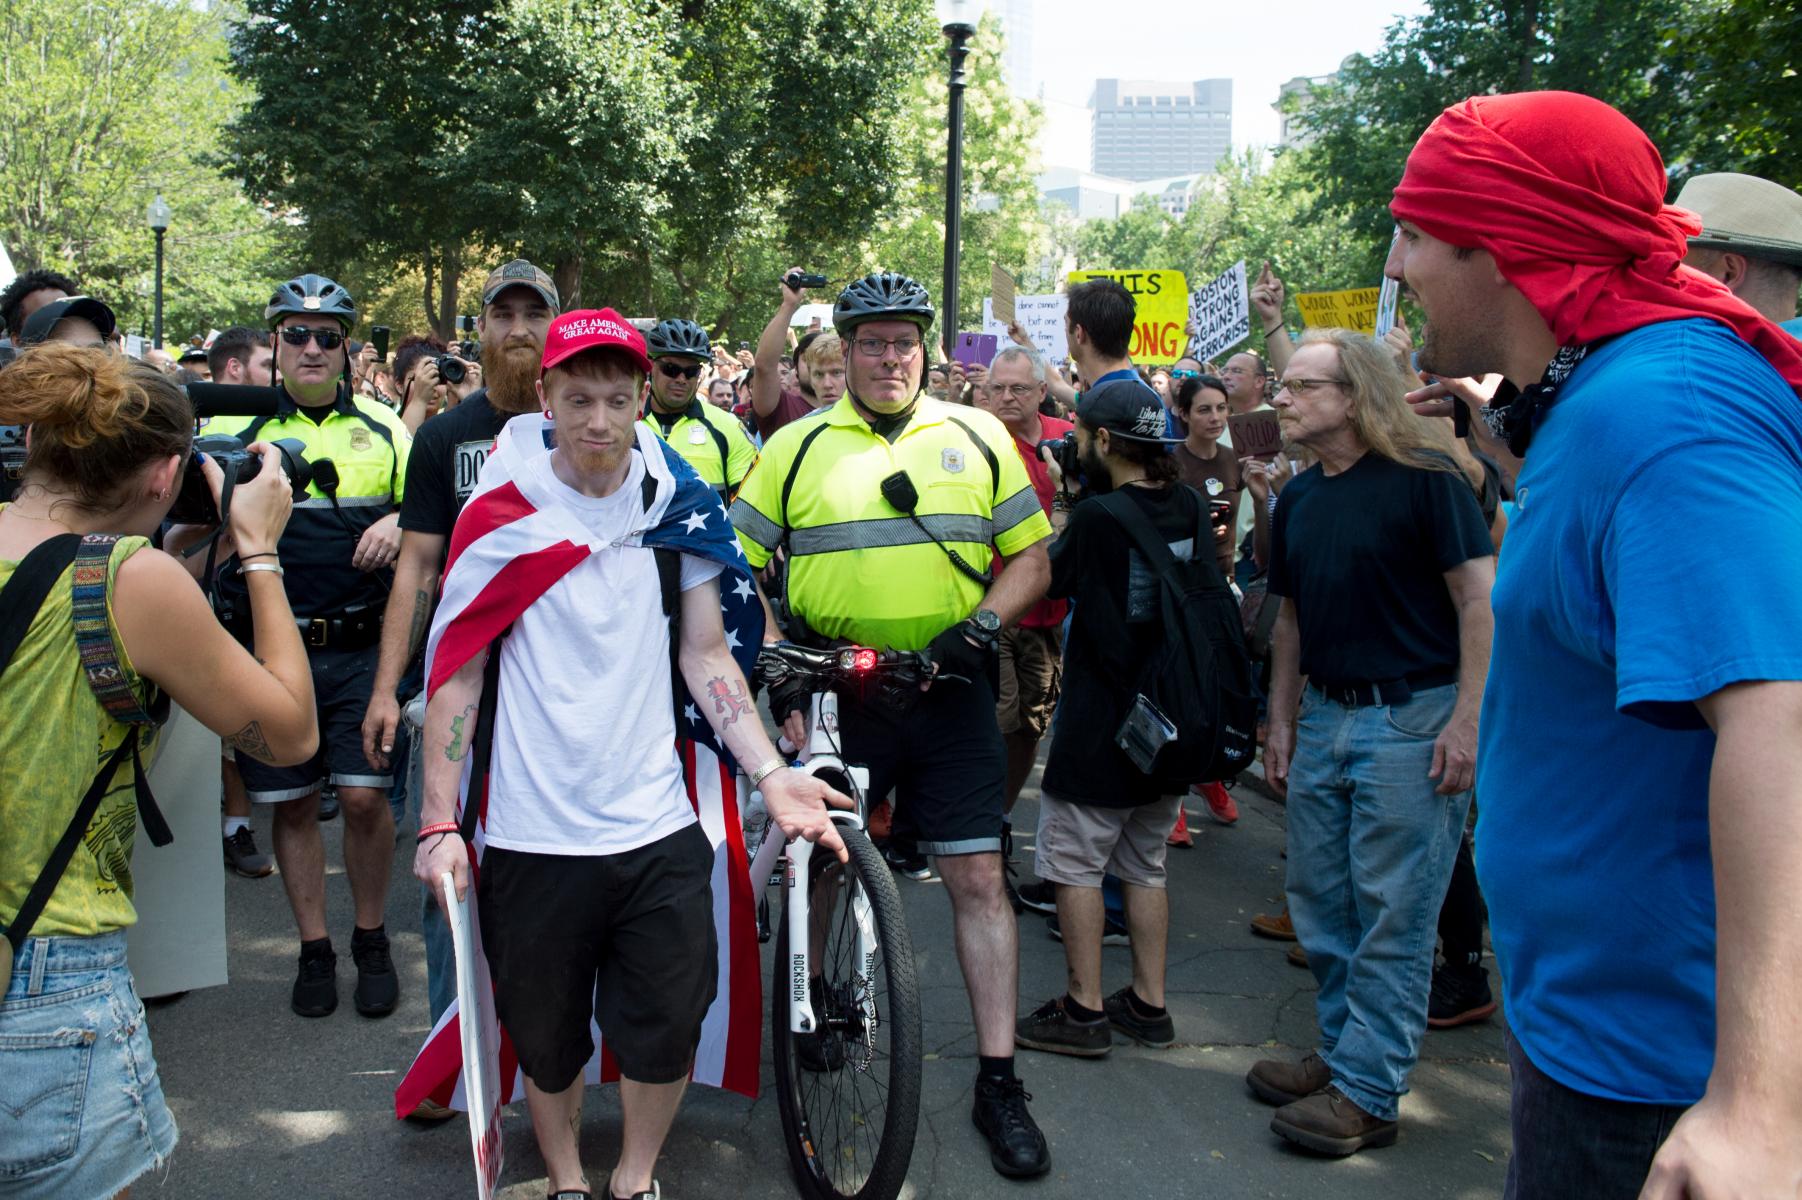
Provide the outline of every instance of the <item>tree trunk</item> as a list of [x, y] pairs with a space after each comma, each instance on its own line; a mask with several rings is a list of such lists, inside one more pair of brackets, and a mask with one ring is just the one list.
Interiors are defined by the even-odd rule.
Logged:
[[424, 250], [423, 261], [423, 283], [422, 310], [429, 326], [436, 330], [433, 318], [436, 307], [436, 289], [434, 279], [434, 258], [429, 244]]
[[437, 335], [448, 343], [456, 337], [455, 320], [458, 315], [458, 306], [462, 260], [462, 247], [453, 242], [443, 248], [441, 259], [442, 264], [440, 294], [437, 319], [434, 325]]
[[1539, 6], [1538, 0], [1523, 0], [1514, 11], [1514, 22], [1518, 53], [1516, 91], [1523, 92], [1534, 90], [1534, 61], [1537, 50], [1537, 30]]
[[567, 311], [580, 307], [583, 258], [581, 250], [576, 249], [558, 257], [553, 264], [552, 277], [559, 296], [561, 309]]

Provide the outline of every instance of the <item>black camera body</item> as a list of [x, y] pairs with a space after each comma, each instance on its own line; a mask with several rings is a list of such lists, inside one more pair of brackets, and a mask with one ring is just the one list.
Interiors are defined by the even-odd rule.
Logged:
[[[228, 482], [235, 486], [253, 480], [265, 466], [266, 455], [251, 453], [235, 435], [205, 435], [194, 438], [193, 453], [188, 462], [177, 497], [166, 518], [172, 524], [214, 525], [220, 522], [221, 517], [199, 463], [199, 454], [204, 453], [220, 467]], [[304, 456], [305, 445], [297, 439], [283, 438], [269, 443], [280, 456], [280, 465], [288, 474], [296, 503], [304, 498], [312, 477], [312, 467]]]
[[828, 278], [821, 274], [794, 272], [785, 277], [783, 281], [788, 287], [797, 290], [826, 287], [829, 282]]
[[467, 365], [457, 357], [451, 354], [436, 356], [434, 362], [440, 379], [444, 384], [454, 385], [463, 383], [467, 377]]
[[20, 425], [0, 425], [0, 502], [11, 502], [22, 480], [26, 459], [25, 427]]
[[1067, 490], [1081, 473], [1080, 455], [1074, 431], [1065, 433], [1061, 438], [1045, 439], [1038, 443], [1038, 449], [1051, 448], [1053, 458], [1063, 475]]

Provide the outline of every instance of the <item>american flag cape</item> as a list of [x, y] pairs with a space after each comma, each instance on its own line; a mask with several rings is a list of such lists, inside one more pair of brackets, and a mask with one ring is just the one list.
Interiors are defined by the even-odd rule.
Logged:
[[[551, 426], [542, 416], [530, 413], [506, 424], [452, 533], [439, 607], [427, 642], [427, 698], [569, 571], [603, 546], [523, 468], [548, 452]], [[718, 990], [704, 1021], [690, 1079], [755, 1097], [758, 1092], [762, 1021], [761, 963], [737, 787], [737, 766], [677, 677], [673, 682], [683, 717], [676, 742], [688, 796], [715, 851], [712, 889], [718, 949]], [[638, 424], [636, 449], [657, 486], [638, 545], [673, 548], [721, 564], [720, 593], [728, 646], [749, 677], [762, 639], [763, 616], [744, 557], [719, 498], [681, 457], [643, 424]], [[459, 1005], [454, 1000], [433, 1029], [395, 1092], [396, 1116], [408, 1115], [426, 1097], [460, 1110], [465, 1109]], [[522, 1076], [504, 1028], [486, 1043], [500, 1047], [493, 1069], [505, 1104], [522, 1094]], [[460, 807], [476, 804], [477, 824], [471, 851], [473, 888], [485, 845], [485, 795], [470, 796], [467, 758]], [[584, 1070], [589, 1085], [615, 1081], [619, 1072], [596, 1024], [597, 1053]], [[479, 924], [474, 947], [480, 953]]]

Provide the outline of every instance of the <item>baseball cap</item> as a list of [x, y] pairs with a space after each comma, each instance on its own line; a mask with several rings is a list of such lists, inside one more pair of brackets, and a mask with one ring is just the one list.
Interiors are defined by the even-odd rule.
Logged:
[[74, 296], [55, 301], [40, 308], [26, 321], [18, 337], [19, 346], [25, 346], [49, 340], [57, 324], [67, 317], [85, 318], [96, 327], [104, 338], [111, 339], [116, 329], [116, 319], [110, 307], [98, 299], [87, 296]]
[[598, 310], [574, 310], [555, 318], [547, 332], [540, 371], [547, 371], [572, 356], [590, 349], [609, 348], [624, 351], [646, 375], [652, 368], [643, 334], [613, 308]]
[[1675, 200], [1675, 206], [1695, 212], [1703, 220], [1703, 233], [1689, 239], [1689, 245], [1732, 251], [1749, 257], [1802, 267], [1802, 194], [1772, 181], [1741, 173], [1711, 173], [1694, 176], [1686, 183]]
[[489, 274], [484, 284], [481, 301], [484, 306], [491, 304], [502, 291], [511, 286], [524, 286], [534, 291], [554, 310], [560, 309], [560, 298], [551, 276], [527, 260], [516, 259], [502, 265]]
[[1164, 437], [1166, 429], [1165, 409], [1161, 397], [1147, 384], [1136, 378], [1109, 381], [1081, 395], [1075, 412], [1090, 429], [1107, 429], [1113, 434], [1130, 440], [1168, 444], [1178, 440]]
[[205, 349], [197, 345], [189, 344], [182, 349], [177, 362], [204, 362], [209, 360]]

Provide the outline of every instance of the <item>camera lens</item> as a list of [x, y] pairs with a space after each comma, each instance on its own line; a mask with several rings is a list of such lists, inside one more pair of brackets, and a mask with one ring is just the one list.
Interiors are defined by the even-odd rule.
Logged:
[[467, 369], [464, 363], [452, 356], [442, 356], [437, 361], [438, 372], [441, 380], [448, 384], [460, 384], [467, 378]]

